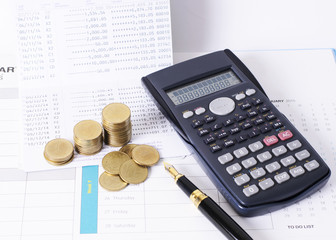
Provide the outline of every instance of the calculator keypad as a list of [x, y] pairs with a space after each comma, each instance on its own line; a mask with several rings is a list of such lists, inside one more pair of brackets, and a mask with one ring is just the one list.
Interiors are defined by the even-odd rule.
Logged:
[[[261, 191], [266, 191], [278, 184], [284, 184], [292, 178], [295, 179], [308, 172], [314, 171], [321, 165], [315, 160], [310, 160], [310, 154], [308, 150], [303, 148], [302, 144], [293, 134], [290, 130], [286, 128], [279, 118], [272, 110], [261, 98], [249, 98], [257, 91], [250, 89], [244, 94], [236, 94], [234, 100], [242, 102], [236, 103], [239, 107], [236, 114], [232, 108], [232, 102], [226, 99], [225, 100], [230, 106], [230, 111], [233, 111], [230, 115], [217, 117], [215, 115], [203, 114], [207, 111], [201, 108], [202, 111], [194, 110], [199, 117], [191, 120], [191, 125], [197, 132], [198, 136], [203, 139], [204, 144], [208, 145], [212, 153], [216, 153], [225, 150], [225, 152], [217, 157], [219, 163], [224, 167], [226, 174], [230, 175], [237, 186], [241, 187], [242, 191], [246, 197], [251, 197]], [[250, 143], [244, 144], [248, 139], [256, 139]], [[216, 106], [213, 103], [211, 113]], [[266, 137], [260, 139], [261, 134]], [[214, 111], [222, 111], [218, 109]], [[253, 152], [253, 156], [249, 155]]]

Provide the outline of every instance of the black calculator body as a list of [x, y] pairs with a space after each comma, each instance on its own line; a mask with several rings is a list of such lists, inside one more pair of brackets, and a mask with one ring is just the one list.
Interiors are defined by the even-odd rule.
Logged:
[[239, 214], [245, 216], [257, 216], [284, 207], [313, 193], [325, 185], [331, 174], [330, 170], [323, 160], [307, 141], [290, 122], [270, 101], [259, 83], [247, 68], [230, 50], [226, 49], [186, 61], [156, 72], [142, 78], [143, 85], [157, 106], [168, 119], [187, 145], [198, 157], [198, 162], [202, 167], [221, 193]]

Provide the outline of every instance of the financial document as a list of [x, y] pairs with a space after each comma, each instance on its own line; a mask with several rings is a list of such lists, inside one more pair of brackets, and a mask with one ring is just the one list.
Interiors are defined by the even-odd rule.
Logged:
[[[158, 148], [162, 157], [178, 156], [187, 152], [183, 148], [173, 151], [168, 151], [182, 144], [166, 120], [147, 96], [141, 86], [141, 77], [172, 64], [172, 49], [169, 0], [109, 1], [50, 1], [40, 0], [33, 3], [23, 2], [18, 7], [17, 27], [20, 93], [22, 112], [22, 128], [21, 147], [22, 151], [21, 166], [25, 171], [53, 169], [43, 158], [43, 148], [48, 141], [55, 138], [73, 139], [73, 126], [81, 120], [91, 119], [101, 122], [101, 110], [110, 102], [122, 102], [130, 107], [133, 134], [132, 142], [153, 145]], [[74, 162], [62, 167], [70, 167], [97, 164], [111, 148], [105, 146], [102, 152], [92, 157], [75, 155]]]

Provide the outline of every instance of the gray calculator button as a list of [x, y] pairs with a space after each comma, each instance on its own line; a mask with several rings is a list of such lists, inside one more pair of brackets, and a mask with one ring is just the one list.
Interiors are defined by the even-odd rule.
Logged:
[[281, 166], [278, 162], [275, 162], [271, 163], [265, 166], [265, 167], [269, 173], [275, 172], [276, 171], [281, 168]]
[[264, 152], [260, 154], [257, 155], [257, 159], [261, 162], [264, 162], [272, 158], [272, 156], [269, 151], [265, 151], [267, 152]]
[[294, 157], [293, 156], [289, 156], [287, 157], [280, 160], [280, 161], [284, 167], [286, 167], [295, 163], [296, 161]]
[[222, 164], [225, 164], [233, 160], [233, 157], [231, 153], [227, 153], [218, 157], [218, 161]]
[[295, 156], [299, 161], [306, 159], [309, 157], [310, 157], [310, 153], [306, 150], [302, 150], [302, 151], [296, 153]]
[[256, 90], [254, 89], [247, 89], [245, 93], [246, 93], [247, 96], [250, 96], [256, 93]]
[[248, 145], [248, 148], [253, 152], [255, 152], [262, 149], [263, 148], [263, 144], [259, 141], [256, 142]]
[[287, 147], [292, 151], [297, 149], [301, 147], [302, 145], [300, 141], [298, 140], [297, 140], [287, 143]]
[[192, 117], [194, 113], [191, 111], [187, 111], [183, 113], [183, 118], [187, 119], [188, 118]]
[[290, 177], [287, 172], [283, 172], [277, 175], [275, 175], [274, 179], [280, 184], [290, 179]]
[[206, 109], [202, 107], [197, 107], [199, 108], [195, 109], [195, 113], [196, 115], [200, 115], [204, 113], [206, 110]]
[[257, 162], [255, 158], [253, 157], [251, 157], [247, 159], [242, 161], [243, 162], [241, 162], [244, 167], [245, 169], [246, 167], [246, 169], [251, 167], [257, 164]]
[[302, 166], [298, 166], [298, 167], [293, 168], [289, 170], [290, 174], [294, 177], [297, 177], [305, 173], [305, 171], [303, 167]]
[[265, 190], [273, 186], [274, 186], [274, 181], [270, 178], [268, 178], [264, 180], [260, 182], [259, 181], [259, 185], [262, 190]]
[[209, 105], [209, 108], [211, 112], [217, 115], [222, 115], [220, 116], [226, 115], [232, 112], [235, 108], [235, 103], [231, 98], [225, 97], [219, 97], [221, 98], [217, 98], [211, 101]]
[[315, 160], [313, 160], [309, 162], [304, 164], [304, 167], [309, 171], [311, 171], [319, 167], [319, 163]]
[[243, 99], [247, 96], [243, 93], [239, 93], [241, 94], [237, 94], [235, 97], [236, 100], [238, 101]]
[[248, 197], [249, 197], [259, 192], [259, 191], [258, 187], [254, 184], [250, 186], [244, 189], [243, 188], [243, 192], [247, 198]]
[[226, 171], [231, 175], [232, 175], [240, 171], [242, 168], [238, 163], [234, 163], [236, 164], [231, 165], [226, 168]]
[[246, 174], [244, 174], [240, 176], [235, 178], [234, 180], [238, 186], [240, 186], [250, 181], [250, 177]]
[[262, 168], [258, 168], [250, 172], [251, 176], [255, 179], [259, 178], [265, 175], [266, 173], [266, 171]]
[[286, 153], [287, 151], [287, 149], [282, 145], [278, 147], [272, 149], [272, 151], [275, 156], [279, 156]]
[[239, 149], [238, 149], [233, 152], [233, 154], [236, 156], [234, 157], [240, 158], [247, 155], [248, 154], [248, 150], [244, 147]]

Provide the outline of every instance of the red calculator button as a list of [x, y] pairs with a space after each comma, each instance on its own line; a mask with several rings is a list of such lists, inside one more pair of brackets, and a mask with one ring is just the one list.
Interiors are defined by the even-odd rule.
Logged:
[[270, 146], [277, 143], [278, 142], [278, 138], [274, 135], [264, 138], [263, 142], [268, 146]]
[[291, 131], [290, 130], [286, 130], [286, 131], [279, 133], [278, 136], [282, 141], [284, 141], [293, 137], [293, 135]]

